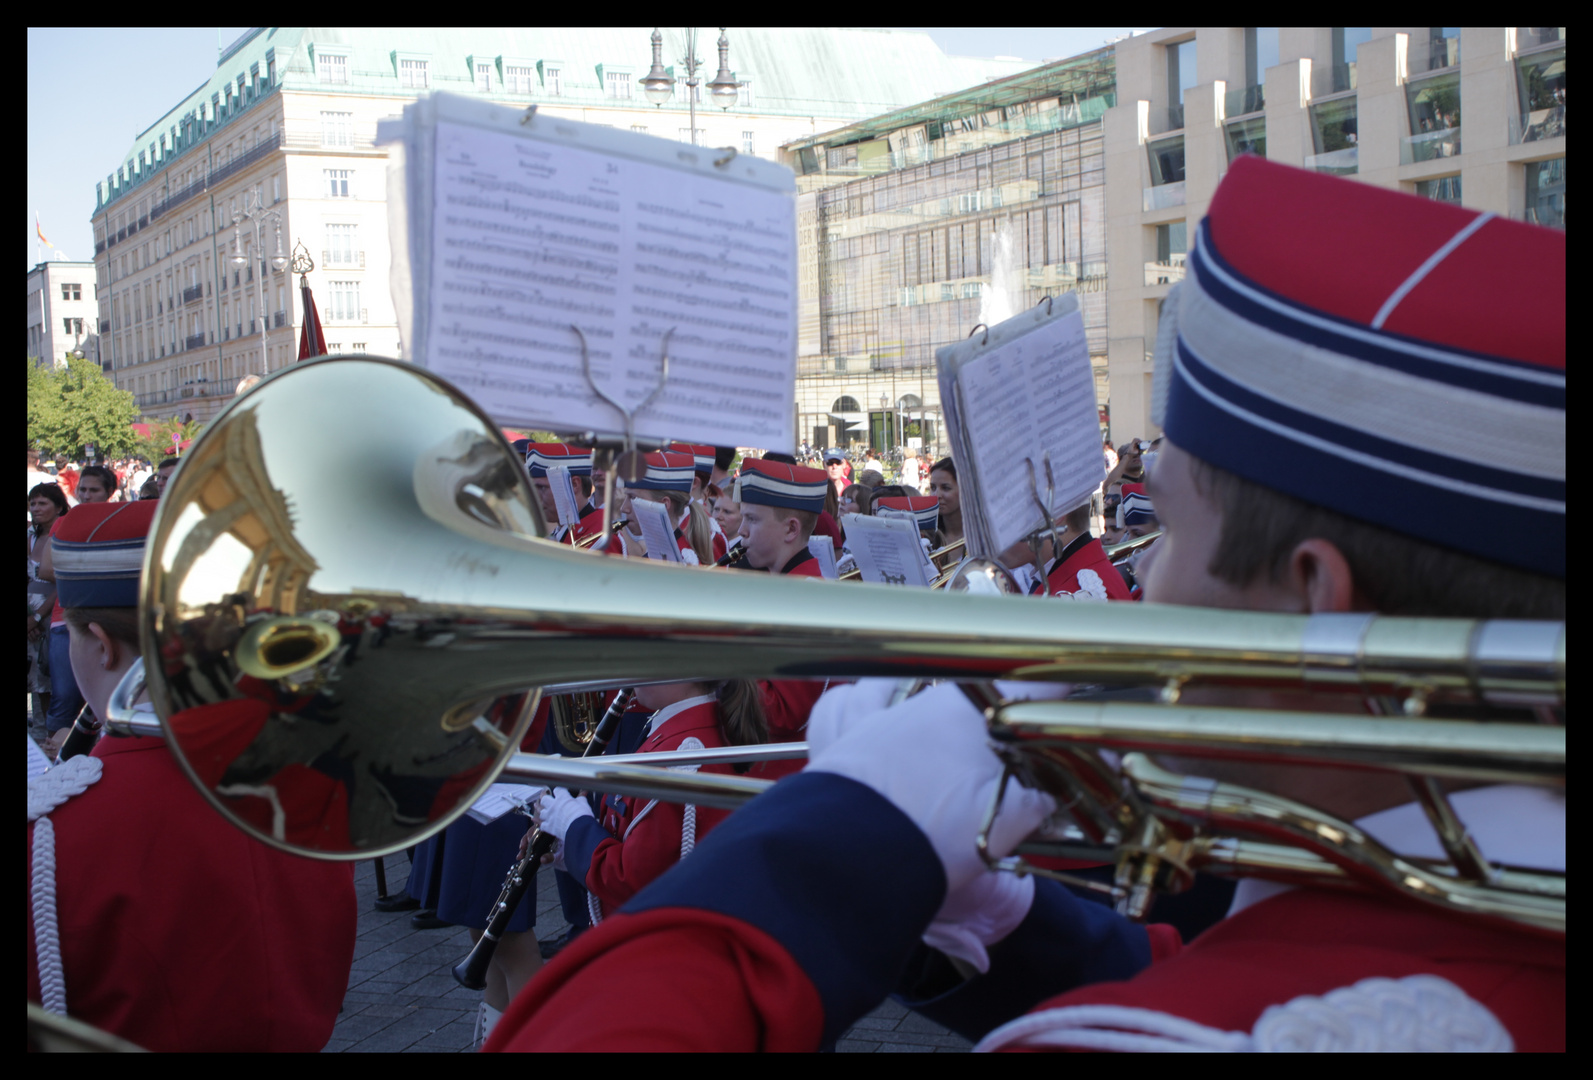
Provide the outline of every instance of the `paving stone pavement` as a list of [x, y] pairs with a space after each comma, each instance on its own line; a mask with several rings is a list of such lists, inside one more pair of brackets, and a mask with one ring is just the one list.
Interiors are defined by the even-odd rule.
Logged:
[[[465, 929], [414, 930], [410, 924], [412, 912], [382, 913], [373, 909], [376, 890], [374, 862], [356, 864], [356, 887], [360, 911], [355, 957], [343, 1009], [325, 1052], [461, 1052], [470, 1050], [479, 994], [457, 986], [450, 970], [471, 948], [468, 933]], [[888, 999], [839, 1038], [838, 1052], [954, 1052], [970, 1050], [969, 1042]], [[537, 927], [540, 936], [560, 936], [568, 928], [561, 915], [552, 873], [540, 873], [537, 884]], [[384, 860], [389, 889], [400, 892], [408, 874], [408, 859], [400, 855]]]

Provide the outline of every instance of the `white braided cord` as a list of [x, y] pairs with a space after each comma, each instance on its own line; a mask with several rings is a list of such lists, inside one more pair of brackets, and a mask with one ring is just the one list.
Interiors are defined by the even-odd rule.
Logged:
[[73, 797], [83, 793], [103, 775], [102, 759], [83, 754], [28, 780], [28, 822], [35, 822], [30, 880], [30, 893], [42, 1006], [48, 1013], [67, 1015], [64, 969], [60, 946], [55, 869], [56, 865], [54, 825], [47, 815]]

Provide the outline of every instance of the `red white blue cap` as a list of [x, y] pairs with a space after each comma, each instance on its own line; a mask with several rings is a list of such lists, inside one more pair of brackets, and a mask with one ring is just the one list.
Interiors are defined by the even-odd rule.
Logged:
[[1233, 162], [1191, 244], [1185, 280], [1165, 302], [1157, 344], [1153, 417], [1171, 441], [1197, 457], [1269, 488], [1415, 538], [1538, 573], [1564, 577], [1566, 536], [1565, 344], [1566, 237], [1563, 232], [1244, 156]]
[[105, 607], [129, 608], [138, 606], [140, 577], [146, 538], [158, 503], [151, 499], [128, 503], [80, 504], [59, 521], [52, 535], [52, 554], [60, 605], [64, 608]]
[[667, 449], [672, 452], [692, 454], [694, 461], [694, 471], [704, 477], [711, 476], [715, 463], [716, 448], [710, 445], [690, 444], [676, 442], [670, 444]]
[[1151, 500], [1146, 492], [1145, 485], [1138, 483], [1124, 483], [1121, 487], [1121, 501], [1119, 505], [1118, 512], [1122, 526], [1148, 525], [1156, 522], [1156, 514]]
[[822, 470], [759, 459], [745, 459], [737, 477], [735, 500], [741, 503], [751, 503], [819, 513], [824, 512], [828, 477]]
[[635, 490], [646, 490], [690, 492], [694, 471], [694, 461], [692, 455], [667, 451], [654, 451], [645, 455], [646, 471], [643, 477], [635, 481], [626, 481], [626, 487]]
[[529, 443], [526, 450], [526, 465], [532, 477], [546, 477], [549, 465], [564, 465], [572, 476], [590, 476], [592, 459], [590, 450], [561, 443]]
[[875, 500], [874, 507], [877, 516], [909, 516], [915, 520], [920, 531], [933, 530], [937, 525], [939, 510], [939, 499], [933, 496], [886, 496]]

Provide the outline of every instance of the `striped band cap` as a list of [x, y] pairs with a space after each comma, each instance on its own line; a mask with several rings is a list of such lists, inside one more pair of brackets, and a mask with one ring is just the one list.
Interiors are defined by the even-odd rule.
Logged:
[[634, 490], [675, 491], [685, 493], [690, 493], [694, 470], [694, 463], [692, 455], [667, 451], [654, 451], [645, 455], [647, 473], [637, 481], [626, 481], [626, 488]]
[[759, 459], [745, 459], [737, 478], [735, 498], [737, 502], [758, 504], [819, 513], [824, 512], [828, 477], [822, 470]]
[[140, 577], [146, 538], [158, 503], [151, 499], [128, 503], [99, 503], [78, 505], [58, 522], [52, 536], [52, 558], [56, 576], [59, 602], [62, 608], [105, 607], [131, 608], [138, 606]]
[[1418, 539], [1542, 574], [1565, 575], [1565, 233], [1242, 155], [1221, 184], [1190, 248], [1185, 280], [1166, 298], [1158, 334], [1152, 416], [1173, 443], [1206, 462], [1275, 490]]
[[708, 445], [677, 443], [670, 443], [667, 449], [672, 452], [692, 454], [694, 461], [694, 472], [705, 477], [711, 476], [715, 463], [715, 447]]
[[937, 524], [939, 512], [939, 499], [933, 496], [885, 496], [874, 501], [876, 516], [904, 516], [913, 518], [921, 531], [933, 530]]
[[1153, 524], [1156, 520], [1156, 514], [1151, 500], [1146, 492], [1145, 485], [1137, 483], [1124, 483], [1121, 487], [1121, 500], [1118, 511], [1122, 527]]
[[592, 459], [590, 450], [561, 443], [528, 443], [526, 451], [526, 465], [531, 477], [546, 477], [549, 465], [564, 465], [572, 476], [590, 476]]

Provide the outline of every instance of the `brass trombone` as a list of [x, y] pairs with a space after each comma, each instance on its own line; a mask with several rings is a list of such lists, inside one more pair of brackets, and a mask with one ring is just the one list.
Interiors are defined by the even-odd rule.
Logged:
[[[1397, 703], [1401, 718], [1161, 709], [1070, 702], [997, 705], [989, 712], [993, 741], [1016, 781], [1046, 786], [1071, 810], [1062, 841], [1118, 851], [1120, 905], [1141, 913], [1153, 888], [1176, 888], [1193, 867], [1305, 880], [1359, 881], [1488, 917], [1563, 929], [1563, 877], [1487, 865], [1458, 832], [1437, 776], [1564, 785], [1565, 625], [1557, 623], [1291, 615], [1137, 605], [1012, 604], [999, 597], [878, 588], [837, 626], [838, 594], [773, 575], [706, 575], [654, 561], [598, 559], [547, 540], [526, 475], [490, 419], [452, 386], [411, 364], [364, 357], [316, 359], [281, 371], [232, 404], [193, 445], [162, 499], [146, 549], [139, 618], [150, 695], [174, 753], [210, 803], [265, 843], [318, 858], [367, 858], [396, 851], [444, 828], [498, 776], [726, 806], [762, 789], [749, 778], [678, 774], [625, 762], [553, 760], [517, 753], [538, 694], [511, 711], [492, 704], [533, 685], [679, 680], [712, 654], [717, 677], [812, 677], [833, 674], [980, 680], [999, 678], [1160, 686], [1168, 706], [1186, 685], [1293, 686]], [[1348, 823], [1263, 793], [1167, 778], [1142, 755], [1161, 752], [1324, 763], [1408, 774], [1434, 821], [1448, 824], [1446, 864], [1430, 867], [1383, 850]], [[332, 760], [349, 796], [338, 820], [269, 813], [235, 791], [286, 782]], [[1479, 703], [1534, 709], [1551, 724], [1425, 720], [1428, 703]], [[335, 435], [360, 448], [334, 490], [303, 467], [303, 449]], [[269, 718], [242, 750], [222, 752], [240, 700], [265, 701]], [[333, 644], [305, 624], [338, 625]]]

